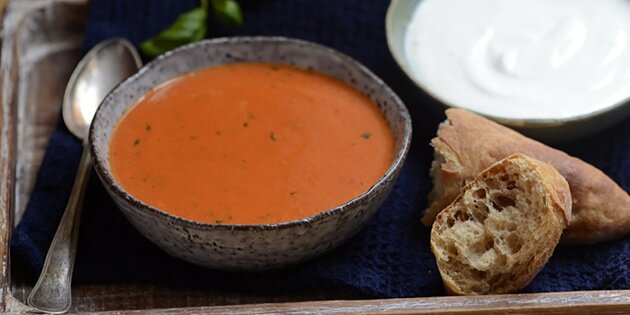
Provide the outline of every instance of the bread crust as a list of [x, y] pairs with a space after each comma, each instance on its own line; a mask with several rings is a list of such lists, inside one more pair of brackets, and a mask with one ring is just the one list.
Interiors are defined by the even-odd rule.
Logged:
[[541, 231], [543, 235], [536, 243], [536, 250], [530, 260], [522, 262], [527, 265], [525, 271], [519, 274], [505, 286], [494, 288], [488, 293], [510, 293], [518, 291], [530, 283], [533, 279], [544, 266], [552, 254], [559, 241], [563, 231], [571, 220], [572, 206], [570, 189], [567, 182], [553, 166], [521, 154], [513, 154], [497, 162], [481, 172], [464, 186], [461, 192], [449, 206], [439, 213], [433, 224], [431, 236], [431, 247], [436, 259], [446, 292], [451, 295], [475, 295], [481, 293], [464, 291], [448, 274], [448, 268], [446, 260], [442, 255], [438, 244], [434, 241], [438, 238], [436, 226], [447, 224], [448, 218], [455, 209], [455, 205], [461, 201], [466, 190], [470, 189], [478, 182], [484, 180], [484, 174], [492, 169], [499, 169], [514, 160], [521, 160], [533, 166], [538, 174], [545, 191], [550, 197], [551, 202], [549, 206], [553, 214], [553, 219], [548, 224], [549, 230]]
[[437, 157], [443, 158], [445, 162], [434, 165], [432, 172], [435, 185], [438, 176], [443, 187], [434, 187], [429, 197], [429, 206], [423, 217], [423, 224], [430, 225], [439, 211], [452, 201], [464, 184], [493, 163], [515, 153], [522, 153], [550, 164], [568, 181], [573, 199], [573, 215], [569, 226], [562, 236], [562, 242], [566, 244], [590, 244], [619, 238], [630, 232], [630, 196], [611, 179], [598, 169], [577, 158], [526, 137], [515, 131], [466, 110], [451, 108], [446, 111], [447, 120], [440, 125], [437, 137], [431, 140]]

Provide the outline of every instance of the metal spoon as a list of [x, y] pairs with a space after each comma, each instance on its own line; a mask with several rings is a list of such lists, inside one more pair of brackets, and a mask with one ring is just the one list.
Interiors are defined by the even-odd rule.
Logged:
[[65, 91], [62, 108], [64, 121], [68, 129], [77, 137], [83, 141], [83, 150], [70, 197], [56, 233], [48, 251], [42, 271], [36, 284], [28, 296], [27, 303], [31, 306], [48, 313], [66, 313], [71, 307], [71, 283], [77, 243], [81, 209], [91, 163], [87, 143], [89, 128], [96, 110], [104, 98], [116, 85], [139, 69], [142, 64], [137, 52], [133, 45], [124, 39], [109, 39], [100, 43], [88, 52], [73, 71]]

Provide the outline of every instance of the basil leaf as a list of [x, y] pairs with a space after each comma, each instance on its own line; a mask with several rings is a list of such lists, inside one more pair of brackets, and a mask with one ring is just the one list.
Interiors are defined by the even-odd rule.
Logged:
[[212, 7], [214, 15], [218, 18], [221, 23], [231, 27], [237, 27], [243, 25], [243, 18], [240, 6], [236, 0], [211, 0]]
[[182, 14], [167, 28], [152, 38], [142, 42], [140, 48], [143, 54], [151, 58], [155, 57], [165, 52], [186, 44], [204, 39], [207, 33], [207, 22], [208, 14], [207, 10], [208, 4], [208, 0], [201, 0], [201, 6]]

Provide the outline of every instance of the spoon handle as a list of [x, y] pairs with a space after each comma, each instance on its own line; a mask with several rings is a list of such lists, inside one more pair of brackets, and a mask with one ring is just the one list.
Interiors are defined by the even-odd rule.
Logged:
[[43, 268], [36, 284], [28, 296], [27, 303], [31, 306], [48, 313], [66, 313], [71, 307], [71, 283], [77, 243], [81, 211], [85, 189], [89, 175], [90, 165], [90, 155], [86, 145], [84, 144], [80, 161], [71, 193], [65, 210], [47, 254]]

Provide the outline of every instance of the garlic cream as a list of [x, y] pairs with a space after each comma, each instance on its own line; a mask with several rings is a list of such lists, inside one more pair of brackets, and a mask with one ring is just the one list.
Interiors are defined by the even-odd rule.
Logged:
[[444, 103], [500, 118], [533, 119], [557, 119], [584, 115], [616, 104], [630, 97], [630, 0], [422, 0], [416, 8], [405, 35], [405, 56], [413, 76], [431, 94]]

